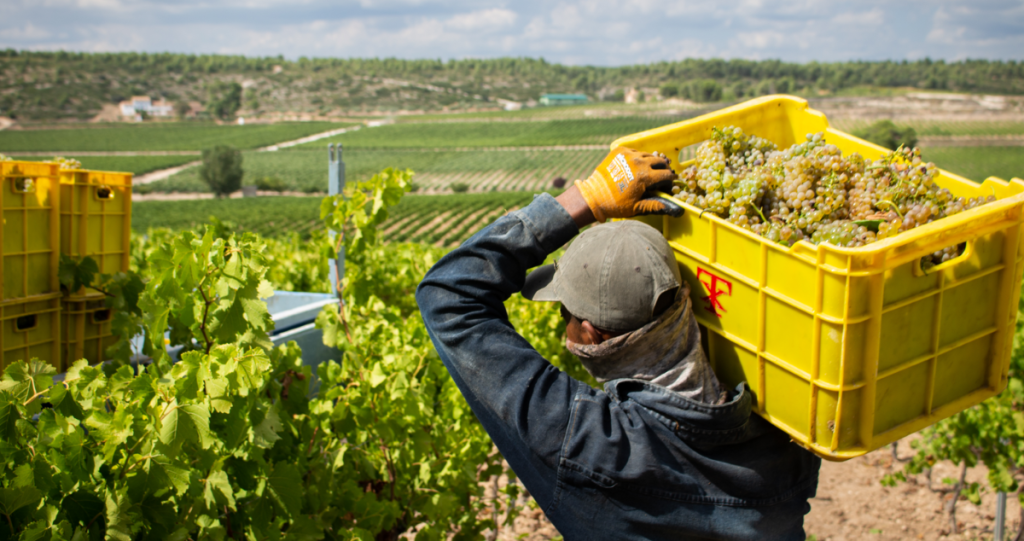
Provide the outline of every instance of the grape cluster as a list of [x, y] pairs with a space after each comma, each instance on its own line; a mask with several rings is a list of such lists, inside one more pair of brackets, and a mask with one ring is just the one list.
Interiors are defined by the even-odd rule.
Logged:
[[[955, 196], [933, 182], [939, 171], [933, 164], [923, 162], [918, 149], [901, 148], [876, 160], [867, 160], [855, 152], [844, 157], [839, 147], [826, 143], [822, 133], [808, 134], [805, 141], [782, 150], [763, 138], [746, 134], [736, 126], [713, 130], [712, 137], [697, 148], [695, 164], [682, 171], [672, 190], [677, 198], [776, 242], [789, 246], [800, 240], [844, 247], [858, 247], [995, 200], [993, 196], [968, 199]], [[963, 250], [953, 246], [935, 253], [930, 258], [936, 265], [954, 257]]]
[[59, 164], [59, 169], [64, 170], [76, 170], [81, 169], [81, 162], [77, 160], [70, 158], [58, 157], [54, 157], [51, 161], [55, 163]]

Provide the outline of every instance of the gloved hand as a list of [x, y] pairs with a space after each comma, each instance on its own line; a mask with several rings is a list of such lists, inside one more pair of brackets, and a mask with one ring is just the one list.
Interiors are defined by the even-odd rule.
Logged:
[[583, 198], [599, 222], [604, 222], [609, 218], [625, 218], [647, 214], [668, 214], [676, 216], [682, 214], [682, 207], [664, 198], [645, 193], [649, 191], [671, 191], [671, 181], [678, 176], [671, 170], [667, 158], [619, 146], [609, 154], [586, 180], [577, 180], [575, 184]]

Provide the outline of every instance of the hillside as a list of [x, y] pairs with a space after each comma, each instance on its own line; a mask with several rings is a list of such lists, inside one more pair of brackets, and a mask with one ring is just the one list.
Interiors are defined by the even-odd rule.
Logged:
[[507, 101], [530, 103], [544, 93], [581, 92], [594, 101], [621, 101], [629, 89], [637, 88], [642, 99], [677, 97], [699, 102], [725, 101], [778, 92], [812, 96], [861, 94], [896, 89], [918, 88], [1001, 94], [1024, 94], [1024, 63], [976, 60], [949, 63], [924, 60], [913, 62], [858, 62], [798, 64], [775, 61], [697, 59], [618, 67], [569, 66], [549, 63], [542, 59], [508, 58], [485, 60], [312, 59], [256, 58], [237, 56], [128, 53], [25, 52], [8, 49], [0, 52], [0, 115], [18, 118], [19, 123], [92, 119], [104, 111], [109, 119], [115, 104], [134, 95], [161, 97], [187, 110], [189, 103], [205, 106], [205, 115], [260, 117], [270, 119], [337, 117], [402, 112], [457, 111], [499, 109]]

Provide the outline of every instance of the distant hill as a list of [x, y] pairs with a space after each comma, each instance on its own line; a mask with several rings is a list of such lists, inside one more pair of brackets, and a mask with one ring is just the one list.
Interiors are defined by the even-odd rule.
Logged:
[[593, 100], [622, 100], [630, 88], [637, 88], [643, 97], [666, 96], [708, 102], [743, 98], [778, 92], [811, 95], [841, 92], [859, 87], [890, 88], [906, 87], [1000, 94], [1024, 94], [1024, 63], [978, 60], [949, 63], [927, 60], [912, 62], [854, 62], [797, 64], [771, 60], [764, 61], [697, 59], [617, 67], [567, 66], [529, 58], [430, 60], [301, 58], [293, 62], [279, 57], [253, 58], [240, 56], [128, 53], [25, 52], [8, 49], [0, 52], [0, 116], [12, 116], [23, 121], [89, 120], [104, 111], [112, 116], [115, 104], [137, 94], [166, 99], [187, 112], [189, 103], [206, 105], [203, 115], [283, 117], [295, 113], [324, 117], [400, 111], [436, 111], [499, 108], [508, 101], [523, 103], [538, 100], [542, 93], [585, 93]]

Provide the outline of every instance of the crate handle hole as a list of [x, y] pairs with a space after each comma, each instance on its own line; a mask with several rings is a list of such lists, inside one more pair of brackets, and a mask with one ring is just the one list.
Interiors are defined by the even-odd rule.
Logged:
[[34, 192], [35, 189], [36, 179], [28, 177], [17, 177], [12, 179], [13, 189], [14, 193], [29, 193]]
[[104, 309], [102, 310], [98, 310], [93, 313], [93, 323], [101, 323], [109, 321], [111, 318], [111, 309]]
[[21, 316], [15, 319], [15, 331], [20, 332], [24, 332], [35, 328], [38, 323], [38, 316], [33, 314], [34, 315], [29, 315]]
[[96, 188], [95, 194], [97, 199], [102, 200], [109, 200], [114, 198], [114, 193], [112, 189], [108, 186], [101, 186]]
[[917, 275], [923, 275], [933, 273], [956, 265], [969, 258], [973, 250], [973, 241], [971, 242], [961, 242], [956, 244], [952, 244], [934, 252], [926, 255], [919, 259], [915, 270]]

